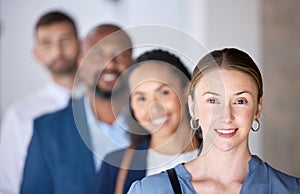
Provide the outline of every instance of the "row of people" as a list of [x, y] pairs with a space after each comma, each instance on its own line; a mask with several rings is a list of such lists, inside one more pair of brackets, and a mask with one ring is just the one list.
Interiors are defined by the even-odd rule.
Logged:
[[[256, 156], [250, 154], [248, 143], [248, 138], [252, 123], [259, 120], [262, 108], [262, 79], [258, 68], [249, 55], [237, 49], [225, 49], [211, 52], [202, 58], [191, 75], [179, 58], [169, 52], [161, 50], [154, 50], [143, 53], [136, 59], [132, 60], [132, 44], [129, 35], [116, 25], [106, 24], [97, 26], [90, 31], [80, 46], [75, 23], [69, 16], [59, 12], [52, 12], [42, 16], [35, 28], [36, 39], [35, 56], [49, 68], [55, 84], [69, 89], [63, 103], [54, 107], [54, 102], [48, 101], [48, 107], [44, 105], [54, 93], [50, 92], [32, 101], [28, 100], [25, 106], [21, 104], [11, 112], [11, 119], [7, 117], [1, 130], [0, 152], [9, 154], [1, 159], [1, 173], [0, 181], [1, 191], [7, 193], [127, 193], [130, 188], [129, 193], [171, 193], [175, 192], [192, 193], [251, 193], [256, 190], [262, 193], [269, 193], [274, 191], [282, 193], [299, 193], [300, 180], [284, 174], [272, 168]], [[82, 81], [86, 87], [84, 94], [79, 97], [71, 96], [71, 89], [74, 85], [73, 94], [79, 87]], [[21, 152], [14, 151], [14, 142], [20, 143]], [[23, 129], [27, 137], [19, 136]], [[24, 109], [30, 112], [24, 118]], [[173, 169], [167, 173], [159, 173], [168, 169]], [[23, 127], [23, 119], [29, 124]], [[14, 174], [9, 173], [13, 167]]]
[[[153, 106], [155, 110], [163, 120], [164, 125], [170, 132], [150, 139], [150, 135], [135, 135], [139, 138], [129, 136], [128, 122], [124, 122], [131, 117], [124, 107], [128, 100], [125, 95], [128, 93], [126, 79], [122, 80], [121, 76], [131, 65], [146, 61], [153, 60], [156, 68], [162, 67], [161, 60], [183, 71], [188, 78], [179, 87], [186, 88], [189, 82], [190, 75], [187, 69], [177, 57], [165, 51], [157, 50], [143, 54], [133, 64], [132, 55], [132, 44], [128, 35], [118, 26], [107, 24], [97, 26], [90, 31], [80, 45], [75, 22], [66, 14], [59, 12], [51, 12], [42, 16], [37, 23], [35, 29], [35, 41], [34, 54], [39, 61], [45, 64], [51, 74], [52, 80], [51, 84], [65, 92], [64, 98], [56, 94], [56, 89], [43, 91], [38, 97], [32, 96], [11, 109], [11, 114], [4, 119], [1, 135], [1, 151], [5, 157], [1, 157], [1, 193], [45, 193], [52, 192], [83, 193], [90, 191], [95, 181], [96, 172], [99, 170], [104, 157], [108, 152], [130, 145], [131, 141], [136, 143], [143, 139], [146, 151], [150, 146], [161, 150], [164, 155], [169, 157], [170, 148], [178, 145], [178, 141], [184, 135], [180, 145], [176, 150], [171, 152], [174, 157], [175, 153], [188, 152], [180, 158], [180, 162], [185, 162], [195, 157], [197, 152], [196, 147], [191, 147], [189, 142], [190, 134], [188, 130], [183, 133], [179, 133], [165, 149], [160, 148], [159, 136], [170, 140], [180, 123], [182, 99], [167, 85], [177, 77], [169, 78], [168, 83], [164, 83], [157, 96], [169, 100], [169, 92], [173, 91], [170, 105], [172, 109], [161, 115], [161, 107]], [[87, 91], [82, 97], [70, 99], [72, 86], [76, 90], [78, 80], [86, 83]], [[57, 97], [57, 101], [65, 101], [59, 106], [55, 104], [53, 97]], [[151, 152], [152, 157], [161, 157], [159, 152]], [[135, 127], [145, 131], [143, 127], [135, 123]], [[199, 146], [198, 140], [193, 139], [194, 146]], [[140, 106], [130, 110], [142, 111]], [[151, 163], [158, 164], [156, 160], [152, 158]], [[29, 126], [22, 126], [25, 120]], [[27, 111], [26, 118], [22, 112]], [[186, 117], [183, 123], [188, 122]], [[166, 69], [167, 74], [171, 73]], [[147, 107], [144, 108], [147, 114]], [[156, 60], [161, 62], [156, 64]], [[22, 147], [22, 151], [17, 150]]]

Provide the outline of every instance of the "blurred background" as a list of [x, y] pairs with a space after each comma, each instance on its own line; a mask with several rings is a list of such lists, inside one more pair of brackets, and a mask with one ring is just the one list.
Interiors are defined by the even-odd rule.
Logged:
[[[300, 98], [300, 59], [300, 0], [294, 0], [201, 0], [89, 0], [85, 1], [57, 0], [46, 0], [42, 1], [30, 0], [25, 1], [17, 0], [0, 0], [0, 87], [1, 117], [9, 106], [17, 100], [22, 98], [43, 85], [49, 77], [45, 69], [35, 61], [32, 55], [34, 25], [38, 17], [46, 11], [56, 9], [63, 10], [76, 20], [80, 35], [82, 39], [90, 29], [99, 23], [114, 23], [124, 28], [129, 28], [148, 24], [164, 26], [176, 29], [188, 34], [197, 40], [209, 51], [226, 47], [236, 47], [249, 53], [259, 66], [263, 74], [264, 82], [264, 98], [263, 115], [261, 120], [262, 128], [258, 133], [251, 133], [250, 146], [252, 153], [257, 154], [273, 166], [289, 174], [300, 177], [300, 103], [297, 102]], [[189, 65], [191, 71], [193, 66]]]

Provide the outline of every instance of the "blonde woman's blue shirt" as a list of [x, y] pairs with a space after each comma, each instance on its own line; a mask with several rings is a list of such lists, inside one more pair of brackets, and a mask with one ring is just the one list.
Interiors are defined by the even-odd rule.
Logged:
[[[261, 160], [258, 156], [253, 155], [251, 160], [249, 161], [248, 166], [249, 172], [242, 186], [240, 193], [243, 194], [265, 194], [269, 193], [276, 194], [300, 194], [300, 179], [283, 173], [273, 168], [269, 165]], [[166, 171], [156, 175], [149, 176], [139, 181], [134, 182], [129, 190], [128, 194], [137, 194], [142, 193], [142, 194], [165, 193], [174, 193]], [[182, 164], [178, 164], [175, 168], [178, 178], [181, 187], [182, 193], [191, 194], [196, 194], [196, 193], [190, 181], [192, 177]]]

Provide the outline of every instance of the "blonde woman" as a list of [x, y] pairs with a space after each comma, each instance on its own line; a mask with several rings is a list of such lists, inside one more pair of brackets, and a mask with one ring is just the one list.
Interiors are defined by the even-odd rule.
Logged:
[[[285, 174], [273, 168], [261, 160], [258, 156], [252, 155], [249, 149], [248, 142], [250, 132], [259, 130], [260, 126], [259, 121], [262, 109], [263, 84], [261, 75], [259, 69], [249, 55], [242, 51], [232, 48], [226, 48], [226, 49], [213, 51], [202, 58], [194, 70], [192, 78], [189, 99], [190, 113], [192, 117], [191, 123], [191, 127], [198, 130], [202, 130], [203, 134], [203, 149], [200, 155], [193, 161], [183, 164], [179, 164], [171, 171], [148, 177], [134, 183], [128, 193], [131, 194], [141, 193], [145, 194], [160, 193], [242, 193], [257, 193], [261, 194], [272, 193], [300, 193], [300, 179]], [[253, 122], [255, 126], [252, 127]]]

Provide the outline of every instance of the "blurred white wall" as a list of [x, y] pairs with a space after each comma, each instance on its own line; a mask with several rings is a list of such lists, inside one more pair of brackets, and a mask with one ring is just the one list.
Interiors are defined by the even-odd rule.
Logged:
[[88, 0], [90, 1], [52, 0], [37, 1], [33, 0], [24, 1], [18, 0], [1, 0], [0, 12], [1, 16], [0, 20], [1, 32], [0, 30], [1, 50], [1, 107], [1, 116], [11, 103], [25, 95], [29, 94], [38, 87], [42, 87], [48, 77], [48, 75], [42, 66], [36, 62], [32, 56], [31, 51], [33, 44], [33, 31], [36, 20], [47, 10], [58, 9], [64, 10], [76, 19], [79, 29], [82, 38], [91, 28], [100, 23], [107, 22], [112, 22], [125, 27], [137, 26], [144, 24], [154, 24], [165, 25], [183, 30], [185, 30], [186, 12], [184, 0], [166, 0], [162, 1], [156, 0], [138, 0], [121, 0], [117, 1], [109, 0]]
[[[80, 36], [83, 37], [94, 25], [105, 22], [113, 22], [125, 28], [148, 24], [153, 24], [171, 27], [182, 31], [189, 34], [198, 40], [209, 50], [231, 46], [237, 47], [249, 52], [256, 62], [260, 65], [261, 57], [261, 48], [260, 41], [261, 27], [260, 0], [254, 0], [249, 1], [245, 0], [172, 0], [92, 0], [87, 1], [55, 0], [46, 0], [42, 1], [30, 0], [25, 1], [17, 0], [1, 0], [0, 13], [0, 39], [1, 43], [0, 58], [0, 78], [1, 116], [3, 115], [8, 106], [17, 100], [29, 94], [37, 88], [42, 87], [48, 77], [48, 75], [42, 66], [35, 61], [31, 54], [31, 50], [33, 43], [33, 31], [34, 25], [38, 17], [45, 11], [55, 9], [59, 9], [64, 10], [76, 19], [79, 28]], [[254, 152], [260, 155], [260, 142], [259, 135], [255, 135], [251, 148]]]

